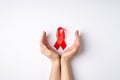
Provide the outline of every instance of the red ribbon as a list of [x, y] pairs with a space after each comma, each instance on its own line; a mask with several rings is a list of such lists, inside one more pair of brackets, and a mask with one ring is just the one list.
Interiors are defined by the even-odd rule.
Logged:
[[65, 36], [65, 33], [63, 28], [61, 27], [60, 26], [57, 30], [56, 34], [57, 40], [55, 44], [54, 45], [54, 46], [57, 50], [61, 45], [61, 47], [63, 50], [66, 48], [66, 44], [64, 40]]

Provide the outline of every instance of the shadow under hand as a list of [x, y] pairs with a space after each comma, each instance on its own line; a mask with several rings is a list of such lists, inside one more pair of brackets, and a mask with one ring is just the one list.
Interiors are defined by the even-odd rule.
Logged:
[[85, 34], [83, 33], [81, 33], [79, 39], [80, 37], [80, 50], [78, 55], [81, 54], [83, 54], [85, 50]]

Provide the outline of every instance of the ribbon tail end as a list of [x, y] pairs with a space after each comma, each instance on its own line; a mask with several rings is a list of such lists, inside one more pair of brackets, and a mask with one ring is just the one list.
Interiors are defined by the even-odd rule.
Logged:
[[57, 43], [57, 41], [54, 46], [58, 51], [59, 45]]
[[66, 47], [66, 43], [64, 41], [61, 45], [62, 49], [64, 50]]

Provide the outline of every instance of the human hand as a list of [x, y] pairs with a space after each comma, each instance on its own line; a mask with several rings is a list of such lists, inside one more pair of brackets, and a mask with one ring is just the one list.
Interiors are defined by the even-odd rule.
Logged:
[[43, 31], [40, 41], [40, 49], [42, 53], [46, 56], [53, 62], [57, 60], [57, 61], [60, 60], [60, 55], [52, 48], [50, 46], [47, 41], [46, 37], [46, 33], [47, 32]]
[[61, 57], [61, 61], [65, 62], [65, 61], [69, 62], [73, 57], [75, 55], [79, 52], [80, 48], [80, 41], [78, 29], [75, 33], [75, 39], [73, 45], [65, 50], [62, 55]]

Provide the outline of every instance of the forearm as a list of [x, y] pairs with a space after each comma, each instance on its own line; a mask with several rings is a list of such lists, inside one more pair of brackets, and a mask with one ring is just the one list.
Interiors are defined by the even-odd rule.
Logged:
[[52, 66], [50, 76], [50, 80], [61, 80], [60, 65], [60, 60], [61, 59], [52, 61]]
[[72, 80], [72, 75], [71, 70], [70, 61], [67, 61], [61, 60], [61, 80]]

